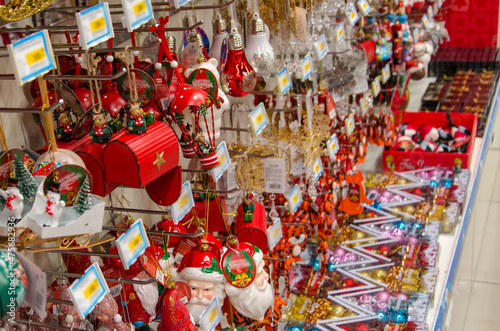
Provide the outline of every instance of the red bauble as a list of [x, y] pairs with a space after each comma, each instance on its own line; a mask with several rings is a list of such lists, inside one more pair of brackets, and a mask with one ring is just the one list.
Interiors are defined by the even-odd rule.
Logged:
[[353, 331], [368, 331], [370, 329], [368, 325], [364, 323], [358, 323], [353, 327]]
[[345, 331], [352, 331], [349, 327], [345, 326], [341, 326], [340, 328]]
[[380, 245], [377, 249], [379, 254], [386, 256], [389, 252], [390, 250], [388, 246], [384, 245]]
[[342, 280], [342, 284], [341, 287], [344, 288], [350, 288], [355, 286], [356, 284], [356, 283], [353, 279], [349, 278]]
[[194, 331], [198, 331], [191, 321], [190, 315], [188, 310], [184, 304], [180, 301], [179, 292], [176, 285], [175, 287], [166, 290], [162, 302], [161, 321], [157, 329], [159, 331], [172, 331], [179, 330]]

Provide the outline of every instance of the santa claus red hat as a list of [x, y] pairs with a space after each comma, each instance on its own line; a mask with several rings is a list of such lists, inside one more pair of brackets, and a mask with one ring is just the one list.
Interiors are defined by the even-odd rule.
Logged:
[[420, 135], [423, 140], [430, 140], [434, 142], [436, 142], [439, 138], [439, 134], [438, 130], [434, 127], [430, 125], [422, 125], [420, 128]]
[[183, 258], [177, 271], [180, 277], [185, 281], [192, 280], [207, 281], [215, 283], [223, 283], [224, 277], [217, 258], [213, 251], [208, 243], [202, 243], [186, 254]]

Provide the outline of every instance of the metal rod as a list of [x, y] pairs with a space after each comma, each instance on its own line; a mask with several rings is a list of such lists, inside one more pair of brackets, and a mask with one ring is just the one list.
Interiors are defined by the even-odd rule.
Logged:
[[290, 112], [298, 109], [300, 107], [297, 105], [290, 108], [282, 109], [266, 109], [266, 111], [273, 112]]
[[105, 207], [105, 210], [121, 212], [138, 213], [150, 214], [155, 215], [167, 215], [167, 212], [163, 211], [153, 210], [140, 209], [128, 208], [118, 207], [114, 207], [108, 206], [110, 207]]
[[42, 78], [45, 80], [79, 80], [86, 81], [94, 80], [99, 81], [110, 80], [114, 80], [120, 77], [126, 73], [127, 69], [126, 68], [122, 68], [122, 69], [112, 75], [47, 75]]
[[59, 325], [43, 323], [30, 320], [20, 319], [15, 318], [14, 321], [15, 322], [23, 324], [25, 324], [37, 326], [46, 327], [54, 329], [66, 330], [77, 331], [87, 331], [85, 330], [84, 330], [76, 328], [72, 328]]
[[182, 169], [183, 172], [194, 173], [207, 173], [207, 170], [197, 169]]
[[[195, 233], [183, 233], [171, 232], [161, 231], [147, 230], [145, 231], [149, 234], [153, 234], [167, 236], [188, 237], [197, 237], [201, 236], [206, 233], [202, 230]], [[129, 230], [128, 228], [114, 227], [106, 226], [102, 226], [103, 230], [122, 232], [125, 232]]]
[[[139, 280], [125, 279], [121, 278], [103, 277], [108, 281], [131, 284], [143, 285], [147, 285], [156, 281], [156, 279], [152, 278], [148, 280], [143, 280], [145, 281]], [[53, 271], [43, 271], [48, 275], [55, 275], [79, 278], [83, 276], [83, 274], [75, 273], [68, 273]], [[118, 256], [120, 255], [115, 255]]]
[[220, 130], [227, 131], [245, 132], [248, 132], [249, 134], [249, 129], [240, 128], [224, 127], [220, 127]]
[[[114, 52], [125, 51], [125, 47], [115, 47], [111, 48], [93, 48], [88, 50], [89, 53], [103, 53]], [[155, 47], [161, 43], [162, 42], [158, 41], [153, 44], [148, 46], [132, 47], [128, 47], [128, 51], [132, 52], [133, 51], [141, 51], [148, 50]], [[65, 51], [59, 51], [53, 52], [57, 55], [74, 54], [82, 54], [86, 52], [85, 50], [69, 50]]]
[[[42, 113], [42, 110], [37, 108], [20, 108], [4, 107], [0, 107], [0, 113]], [[54, 110], [63, 104], [63, 99], [60, 99], [48, 108], [44, 110], [46, 111], [44, 112], [50, 112]]]
[[[240, 190], [239, 188], [237, 188], [227, 191], [216, 191], [218, 190], [212, 191], [208, 191], [208, 193], [213, 193], [223, 195], [230, 194], [236, 192]], [[192, 189], [192, 192], [197, 193], [207, 193], [207, 191], [206, 190], [202, 190]]]
[[256, 154], [248, 153], [232, 150], [228, 150], [229, 153], [241, 155], [245, 155], [258, 158], [263, 158], [263, 159], [276, 156], [276, 154], [274, 153], [266, 155], [260, 155]]
[[[250, 93], [254, 95], [282, 95], [281, 93], [277, 93], [272, 91], [254, 91]], [[286, 96], [295, 97], [307, 96], [304, 94], [286, 94]], [[314, 93], [309, 96], [312, 97], [319, 95], [319, 93]], [[265, 110], [270, 111], [272, 111], [273, 110], [267, 109]]]

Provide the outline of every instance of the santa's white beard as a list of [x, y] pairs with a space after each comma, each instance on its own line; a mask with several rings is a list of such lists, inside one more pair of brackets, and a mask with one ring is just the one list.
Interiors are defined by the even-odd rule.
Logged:
[[264, 317], [266, 312], [272, 304], [274, 298], [270, 284], [265, 282], [262, 288], [257, 288], [254, 283], [245, 288], [237, 288], [229, 284], [225, 284], [225, 291], [234, 307], [238, 312], [247, 317], [257, 320], [262, 320]]
[[[200, 300], [200, 299], [193, 297], [186, 306], [188, 310], [193, 318], [195, 325], [200, 325], [199, 320], [200, 317], [203, 312], [207, 309], [209, 304], [210, 304], [211, 300], [204, 298]], [[223, 290], [217, 287], [216, 286], [215, 295], [218, 299], [220, 305], [222, 306], [223, 304], [224, 298], [224, 294]], [[201, 305], [196, 303], [201, 302]]]
[[[145, 310], [152, 318], [156, 318], [156, 306], [159, 298], [158, 289], [155, 281], [153, 283], [145, 285], [141, 285], [133, 284], [133, 287], [142, 305]], [[141, 280], [134, 276], [133, 280]]]

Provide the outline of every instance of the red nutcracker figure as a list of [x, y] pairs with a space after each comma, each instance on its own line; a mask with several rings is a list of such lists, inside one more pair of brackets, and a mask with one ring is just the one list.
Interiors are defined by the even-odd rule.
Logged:
[[393, 60], [395, 65], [401, 64], [402, 62], [403, 41], [402, 34], [402, 26], [400, 23], [396, 22], [392, 27], [392, 33], [393, 39], [392, 37], [393, 49]]

